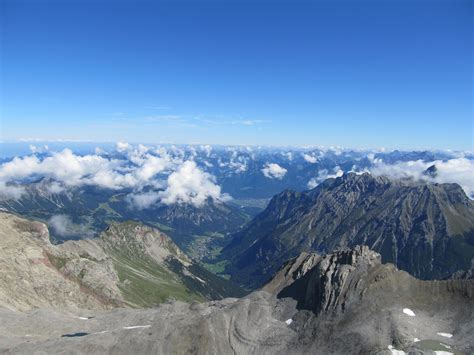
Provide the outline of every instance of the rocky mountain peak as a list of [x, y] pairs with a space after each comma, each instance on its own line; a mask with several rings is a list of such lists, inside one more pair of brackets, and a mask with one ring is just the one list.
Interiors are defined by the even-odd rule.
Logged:
[[354, 295], [355, 291], [366, 276], [370, 268], [381, 264], [381, 255], [371, 250], [366, 246], [357, 246], [351, 250], [342, 250], [326, 256], [321, 261], [315, 268], [310, 277], [304, 302], [306, 307], [313, 310], [315, 313], [326, 312], [333, 312], [339, 310], [344, 310], [347, 300]]
[[[304, 253], [292, 260], [280, 270], [269, 284], [263, 288], [267, 291], [278, 292], [279, 298], [290, 297], [296, 299], [300, 308], [310, 310], [317, 314], [322, 312], [331, 313], [344, 310], [347, 302], [359, 293], [360, 288], [365, 284], [364, 280], [367, 278], [370, 270], [381, 265], [381, 255], [371, 250], [366, 246], [357, 246], [352, 249], [342, 249], [322, 257], [317, 254]], [[291, 278], [287, 277], [291, 271]]]
[[359, 267], [362, 265], [370, 266], [374, 265], [381, 264], [381, 258], [380, 254], [374, 251], [370, 250], [368, 246], [360, 245], [356, 246], [352, 249], [345, 248], [323, 257], [320, 264], [325, 266], [325, 270], [332, 268], [337, 268], [343, 265], [348, 265], [354, 267]]
[[[425, 279], [443, 279], [460, 270], [467, 270], [471, 265], [473, 246], [472, 237], [474, 230], [474, 204], [457, 184], [437, 184], [424, 181], [394, 180], [384, 177], [374, 177], [369, 174], [359, 175], [350, 173], [335, 179], [328, 179], [313, 190], [292, 194], [288, 191], [273, 199], [280, 204], [269, 204], [267, 208], [234, 237], [234, 241], [224, 248], [223, 254], [231, 260], [226, 269], [234, 281], [242, 283], [251, 288], [257, 288], [263, 285], [284, 261], [306, 252], [328, 253], [343, 247], [354, 247], [358, 245], [365, 245], [381, 254], [384, 262], [389, 262], [417, 277]], [[296, 196], [289, 200], [285, 200], [287, 196]]]
[[432, 165], [426, 169], [423, 173], [423, 175], [433, 178], [434, 178], [438, 175], [437, 170], [437, 169], [436, 165]]

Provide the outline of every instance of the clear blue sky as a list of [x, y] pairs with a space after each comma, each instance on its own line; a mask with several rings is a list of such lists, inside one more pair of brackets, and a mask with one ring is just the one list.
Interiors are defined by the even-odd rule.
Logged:
[[472, 2], [456, 0], [298, 1], [279, 2], [263, 1], [86, 1], [3, 0], [1, 4], [2, 48], [2, 128], [0, 140], [13, 140], [21, 138], [78, 139], [105, 141], [247, 144], [295, 145], [312, 144], [352, 147], [429, 148], [473, 149], [472, 99]]

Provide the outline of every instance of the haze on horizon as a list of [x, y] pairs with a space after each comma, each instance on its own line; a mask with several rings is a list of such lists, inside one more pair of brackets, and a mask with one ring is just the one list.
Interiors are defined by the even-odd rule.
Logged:
[[232, 2], [104, 1], [17, 1], [5, 0], [0, 9], [2, 40], [0, 141], [39, 140], [82, 140], [103, 142], [244, 144], [261, 145], [335, 145], [357, 148], [446, 149], [473, 150], [472, 97], [472, 2], [467, 0], [443, 1], [330, 1]]

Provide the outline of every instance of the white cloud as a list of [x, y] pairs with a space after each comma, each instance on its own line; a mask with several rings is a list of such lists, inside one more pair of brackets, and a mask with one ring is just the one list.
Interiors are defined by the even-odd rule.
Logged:
[[19, 196], [19, 191], [7, 183], [18, 181], [31, 177], [39, 177], [50, 178], [67, 186], [94, 185], [106, 188], [115, 189], [129, 188], [140, 189], [148, 185], [156, 186], [156, 175], [171, 169], [180, 164], [179, 160], [172, 160], [166, 153], [162, 156], [156, 156], [149, 153], [147, 147], [140, 145], [136, 148], [131, 147], [127, 148], [127, 159], [112, 159], [102, 155], [76, 155], [69, 148], [59, 152], [55, 152], [48, 156], [41, 159], [35, 155], [17, 157], [10, 161], [0, 165], [0, 179], [3, 195]]
[[273, 178], [278, 179], [282, 179], [285, 175], [287, 173], [287, 169], [286, 169], [275, 163], [266, 163], [264, 167], [261, 170], [265, 177], [273, 179]]
[[327, 169], [320, 170], [317, 177], [312, 178], [308, 181], [307, 185], [309, 189], [312, 189], [319, 185], [320, 183], [329, 178], [336, 178], [342, 176], [344, 173], [342, 169], [338, 166], [337, 166], [333, 169], [333, 173], [329, 173]]
[[64, 191], [65, 189], [65, 187], [61, 184], [55, 181], [52, 181], [47, 187], [48, 192], [51, 194], [58, 194]]
[[61, 152], [55, 153], [41, 160], [36, 155], [26, 156], [22, 158], [16, 157], [12, 161], [2, 164], [0, 168], [0, 180], [5, 182], [22, 179], [34, 175], [49, 177], [62, 182], [68, 185], [79, 185], [86, 182], [92, 176], [96, 175], [102, 171], [111, 169], [112, 162], [106, 159], [96, 155], [89, 155], [83, 156], [75, 155], [70, 149], [65, 149]]
[[211, 175], [199, 169], [194, 161], [185, 161], [176, 171], [169, 175], [167, 182], [168, 186], [164, 191], [160, 191], [158, 195], [162, 203], [169, 204], [180, 203], [189, 203], [199, 207], [203, 205], [208, 198], [211, 198], [217, 201], [227, 201], [231, 197], [225, 194], [221, 194], [221, 187], [215, 184], [215, 178]]
[[212, 146], [208, 145], [202, 145], [200, 146], [201, 150], [205, 152], [207, 157], [209, 158], [211, 154], [213, 149]]
[[[386, 164], [380, 159], [376, 159], [373, 166], [368, 170], [374, 175], [384, 175], [395, 178], [412, 178], [416, 180], [421, 180], [439, 183], [458, 183], [464, 190], [469, 197], [474, 197], [474, 161], [464, 158], [456, 158], [444, 161], [440, 160], [425, 162], [421, 160], [403, 162], [398, 162], [394, 164]], [[435, 177], [426, 176], [422, 173], [433, 164], [437, 169], [437, 173]]]
[[71, 237], [75, 236], [82, 237], [93, 237], [93, 232], [87, 229], [86, 225], [81, 225], [73, 223], [71, 219], [68, 215], [59, 214], [53, 216], [49, 219], [48, 224], [55, 234], [62, 237]]
[[313, 156], [314, 155], [304, 154], [303, 156], [305, 161], [310, 162], [308, 163], [315, 164], [317, 161], [317, 157]]
[[125, 142], [117, 142], [116, 145], [116, 150], [119, 152], [124, 152], [130, 149], [131, 149], [131, 145], [129, 143]]
[[171, 162], [167, 159], [147, 154], [142, 166], [136, 171], [135, 175], [136, 173], [137, 178], [143, 181], [148, 181], [152, 178], [157, 174], [163, 171], [171, 166]]
[[160, 200], [160, 196], [159, 192], [155, 191], [149, 191], [151, 192], [137, 193], [128, 195], [128, 202], [134, 207], [140, 210], [143, 209], [149, 208], [151, 206], [155, 204]]
[[12, 199], [16, 200], [21, 198], [26, 192], [24, 188], [19, 186], [11, 185], [7, 185], [6, 182], [0, 181], [0, 201], [3, 200], [8, 200]]
[[292, 161], [293, 160], [293, 156], [292, 152], [282, 152], [281, 154], [286, 157], [289, 161]]

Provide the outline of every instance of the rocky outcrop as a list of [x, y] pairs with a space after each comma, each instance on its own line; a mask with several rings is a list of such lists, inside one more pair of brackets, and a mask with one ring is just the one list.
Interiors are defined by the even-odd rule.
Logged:
[[57, 245], [50, 244], [48, 228], [43, 223], [31, 221], [6, 213], [0, 213], [0, 307], [18, 310], [27, 310], [32, 308], [79, 309], [107, 309], [115, 307], [151, 307], [168, 300], [178, 300], [187, 301], [213, 299], [220, 299], [227, 296], [243, 294], [240, 290], [196, 264], [185, 255], [168, 236], [155, 229], [135, 222], [113, 223], [101, 234], [100, 238], [70, 241]]
[[73, 278], [67, 276], [57, 268], [66, 261], [63, 253], [49, 242], [49, 235], [47, 227], [43, 223], [29, 221], [6, 213], [0, 213], [0, 307], [16, 310], [25, 310], [39, 307], [44, 308], [67, 309], [105, 309], [111, 306], [84, 287]]
[[283, 262], [304, 252], [327, 253], [342, 247], [353, 247], [357, 245], [366, 245], [381, 254], [383, 262], [389, 262], [419, 278], [426, 279], [443, 279], [460, 270], [468, 270], [474, 257], [474, 202], [467, 197], [458, 184], [436, 184], [407, 180], [392, 180], [385, 177], [374, 177], [369, 174], [358, 175], [351, 173], [336, 179], [329, 179], [314, 189], [303, 193], [286, 191], [274, 197], [265, 211], [260, 214], [241, 231], [234, 236], [231, 243], [223, 250], [222, 257], [231, 261], [226, 270], [231, 275], [233, 280], [250, 288], [259, 287], [272, 277]]
[[[353, 249], [343, 250], [321, 257], [316, 254], [310, 254], [305, 256], [304, 260], [299, 261], [300, 257], [293, 260], [291, 269], [296, 269], [293, 273], [294, 281], [285, 287], [276, 288], [279, 297], [291, 297], [298, 301], [298, 308], [311, 310], [316, 314], [343, 311], [352, 297], [359, 297], [363, 289], [367, 287], [367, 281], [373, 270], [381, 265], [381, 255], [371, 250], [366, 246], [357, 246]], [[269, 289], [279, 277], [278, 275], [286, 272], [282, 270], [276, 276], [264, 289]]]

